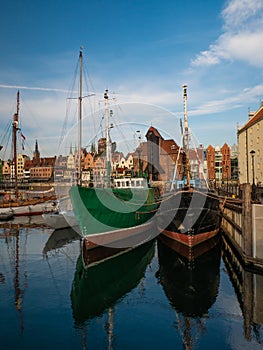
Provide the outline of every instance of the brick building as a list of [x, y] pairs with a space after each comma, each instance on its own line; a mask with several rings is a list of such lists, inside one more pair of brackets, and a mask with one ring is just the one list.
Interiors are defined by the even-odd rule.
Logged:
[[207, 173], [207, 176], [208, 180], [222, 181], [227, 180], [231, 178], [231, 164], [230, 151], [230, 147], [225, 143], [221, 148], [217, 145], [215, 148], [211, 145], [208, 146], [206, 150]]

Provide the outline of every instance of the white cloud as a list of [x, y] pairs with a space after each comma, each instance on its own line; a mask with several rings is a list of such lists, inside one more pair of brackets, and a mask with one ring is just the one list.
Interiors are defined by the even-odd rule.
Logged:
[[224, 23], [223, 27], [224, 31], [214, 43], [210, 45], [208, 50], [203, 51], [196, 56], [192, 63], [193, 66], [206, 66], [218, 64], [224, 60], [237, 60], [244, 61], [256, 67], [263, 67], [263, 58], [261, 52], [261, 44], [263, 41], [263, 2], [256, 0], [232, 0], [222, 12]]
[[62, 92], [66, 92], [69, 90], [55, 88], [43, 87], [35, 87], [31, 86], [31, 87], [28, 86], [14, 85], [0, 84], [0, 88], [9, 89], [27, 90], [41, 91], [45, 91]]
[[199, 105], [197, 109], [190, 111], [189, 114], [193, 116], [198, 115], [204, 115], [217, 113], [227, 111], [233, 110], [237, 108], [242, 107], [243, 105], [242, 101], [246, 101], [247, 104], [258, 102], [263, 94], [263, 84], [252, 87], [254, 88], [245, 88], [238, 93], [232, 96], [229, 91], [228, 96], [223, 95], [221, 99], [209, 101]]
[[[262, 16], [261, 10], [263, 9], [263, 2], [258, 0], [231, 0], [222, 12], [222, 16], [224, 20], [225, 24], [225, 28], [228, 29], [233, 30], [233, 28], [240, 28], [240, 26], [246, 26], [247, 20], [251, 21], [252, 17], [255, 25], [255, 20], [258, 16]], [[250, 23], [251, 26], [254, 23]]]

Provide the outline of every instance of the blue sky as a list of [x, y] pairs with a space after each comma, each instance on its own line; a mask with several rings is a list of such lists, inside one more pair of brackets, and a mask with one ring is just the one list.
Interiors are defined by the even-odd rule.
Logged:
[[[37, 138], [42, 156], [68, 152], [58, 145], [65, 121], [76, 118], [73, 112], [67, 115], [67, 101], [77, 63], [80, 46], [83, 46], [84, 65], [89, 77], [87, 93], [95, 92], [94, 100], [101, 100], [106, 88], [115, 95], [114, 104], [122, 104], [117, 113], [123, 123], [137, 124], [143, 133], [152, 124], [166, 137], [178, 139], [178, 118], [183, 116], [182, 84], [188, 84], [188, 107], [190, 127], [198, 142], [206, 145], [236, 144], [236, 129], [247, 121], [249, 110], [257, 110], [263, 95], [263, 57], [262, 53], [263, 31], [263, 2], [256, 0], [186, 0], [182, 1], [176, 0], [115, 0], [111, 1], [97, 0], [82, 0], [10, 1], [4, 0], [1, 5], [0, 20], [0, 113], [1, 133], [16, 109], [16, 94], [18, 87], [21, 94], [20, 113], [23, 133], [26, 137], [26, 153], [30, 154]], [[94, 131], [101, 122], [98, 116], [92, 123]], [[122, 114], [129, 104], [134, 104], [138, 107]], [[83, 142], [88, 144], [91, 137], [84, 133]], [[67, 138], [74, 143], [74, 136]]]

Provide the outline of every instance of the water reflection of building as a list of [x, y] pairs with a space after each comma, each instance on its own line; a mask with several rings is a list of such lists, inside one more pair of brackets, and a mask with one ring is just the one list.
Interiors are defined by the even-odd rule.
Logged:
[[249, 342], [253, 337], [257, 342], [261, 343], [259, 336], [259, 330], [263, 324], [263, 275], [254, 273], [243, 268], [242, 264], [235, 253], [224, 238], [223, 243], [222, 256], [230, 278], [234, 288], [243, 314], [244, 324], [244, 333], [245, 337]]

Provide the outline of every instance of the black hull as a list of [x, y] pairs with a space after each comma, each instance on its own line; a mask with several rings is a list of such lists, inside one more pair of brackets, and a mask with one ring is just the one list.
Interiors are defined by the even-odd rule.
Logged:
[[207, 193], [194, 190], [182, 190], [164, 198], [158, 217], [158, 226], [161, 232], [166, 236], [188, 246], [194, 246], [203, 242], [217, 235], [219, 231], [221, 223], [221, 218], [219, 198], [213, 193], [207, 192]]

